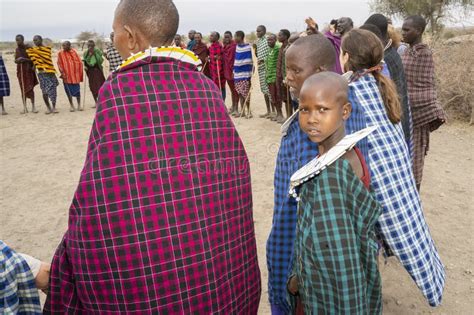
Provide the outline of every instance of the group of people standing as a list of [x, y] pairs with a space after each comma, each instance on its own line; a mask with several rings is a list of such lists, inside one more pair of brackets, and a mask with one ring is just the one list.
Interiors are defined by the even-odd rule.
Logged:
[[[84, 70], [88, 78], [89, 88], [96, 103], [99, 91], [105, 80], [103, 69], [104, 57], [109, 61], [110, 72], [114, 71], [121, 63], [122, 59], [113, 45], [113, 32], [110, 37], [112, 42], [107, 48], [106, 53], [96, 47], [93, 40], [87, 41], [87, 49], [81, 58], [69, 41], [63, 41], [62, 48], [58, 53], [57, 62], [60, 78], [63, 82], [65, 92], [67, 96], [71, 112], [84, 110], [81, 104], [81, 89], [80, 85], [84, 80]], [[47, 108], [46, 114], [59, 113], [56, 108], [57, 98], [57, 87], [59, 83], [56, 69], [54, 65], [52, 47], [44, 45], [42, 37], [36, 34], [33, 39], [34, 46], [27, 45], [23, 35], [17, 35], [15, 39], [17, 44], [15, 55], [15, 62], [17, 66], [17, 75], [21, 91], [23, 107], [23, 114], [29, 113], [26, 100], [30, 100], [32, 113], [38, 113], [35, 104], [34, 88], [39, 82], [44, 102]], [[6, 115], [3, 98], [10, 95], [10, 82], [2, 57], [0, 57], [0, 81], [2, 114]], [[74, 106], [73, 98], [75, 98], [77, 107]]]
[[[70, 209], [68, 229], [60, 243], [53, 259], [44, 313], [113, 313], [256, 314], [260, 303], [261, 284], [253, 217], [250, 165], [245, 149], [225, 106], [223, 81], [230, 79], [229, 67], [225, 73], [224, 60], [232, 56], [219, 42], [220, 34], [212, 32], [210, 48], [204, 44], [200, 33], [191, 34], [188, 49], [165, 46], [176, 42], [179, 14], [171, 0], [122, 0], [116, 9], [113, 25], [117, 50], [125, 60], [100, 90], [84, 166]], [[283, 116], [276, 103], [280, 76], [290, 96], [286, 99], [295, 110], [282, 126], [281, 143], [277, 157], [274, 181], [274, 209], [271, 233], [267, 242], [268, 290], [272, 314], [382, 314], [381, 281], [377, 260], [380, 254], [397, 257], [432, 307], [441, 304], [445, 279], [445, 271], [425, 220], [412, 162], [411, 141], [423, 121], [431, 132], [446, 120], [434, 94], [432, 63], [426, 67], [431, 55], [421, 38], [427, 23], [419, 15], [405, 18], [402, 31], [407, 47], [401, 59], [397, 54], [388, 59], [386, 52], [391, 46], [387, 35], [388, 19], [375, 13], [362, 28], [354, 29], [350, 18], [337, 19], [332, 34], [322, 35], [313, 19], [307, 19], [307, 31], [292, 38], [284, 29], [278, 35], [267, 35], [264, 25], [257, 28], [258, 42], [256, 48], [260, 77], [264, 77], [268, 116]], [[239, 31], [225, 34], [224, 42], [235, 55], [232, 65], [233, 84], [242, 106], [246, 107], [253, 68], [251, 48]], [[404, 97], [395, 81], [403, 68], [411, 115], [405, 118]], [[384, 61], [396, 66], [383, 75]], [[275, 49], [278, 39], [284, 48]], [[411, 124], [404, 130], [404, 118]], [[22, 263], [19, 257], [11, 265]], [[12, 258], [14, 252], [4, 249]]]

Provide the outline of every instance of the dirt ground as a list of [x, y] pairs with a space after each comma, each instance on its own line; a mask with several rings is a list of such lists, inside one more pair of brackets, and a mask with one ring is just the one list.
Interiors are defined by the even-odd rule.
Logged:
[[[0, 238], [15, 249], [49, 262], [67, 226], [68, 208], [74, 192], [84, 160], [90, 128], [94, 113], [91, 94], [87, 90], [86, 111], [70, 113], [62, 84], [58, 88], [58, 108], [60, 113], [56, 115], [44, 115], [45, 107], [42, 103], [39, 85], [35, 90], [40, 114], [20, 115], [21, 98], [12, 55], [3, 54], [7, 67], [12, 87], [12, 95], [5, 99], [8, 116], [0, 117], [0, 184]], [[384, 314], [474, 314], [473, 234], [474, 132], [474, 128], [460, 123], [451, 123], [432, 134], [431, 149], [426, 162], [422, 194], [426, 217], [443, 261], [447, 269], [447, 282], [442, 306], [436, 309], [430, 308], [412, 281], [395, 258], [390, 259], [387, 264], [382, 266]], [[279, 125], [258, 117], [264, 110], [263, 98], [257, 87], [253, 94], [252, 106], [255, 118], [251, 119], [235, 119], [235, 124], [243, 140], [251, 162], [255, 221], [263, 288], [259, 314], [270, 314], [267, 296], [267, 274], [265, 254], [266, 241], [271, 227], [273, 203], [273, 171], [280, 140]]]

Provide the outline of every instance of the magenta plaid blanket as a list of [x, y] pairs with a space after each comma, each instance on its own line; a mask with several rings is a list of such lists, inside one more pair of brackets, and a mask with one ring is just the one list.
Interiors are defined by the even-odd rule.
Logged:
[[191, 65], [175, 59], [154, 57], [133, 63], [112, 74], [100, 90], [96, 116], [92, 127], [85, 164], [69, 211], [69, 227], [53, 259], [50, 290], [45, 307], [45, 313], [77, 314], [256, 314], [260, 297], [260, 279], [253, 222], [251, 184], [248, 158], [215, 84]]

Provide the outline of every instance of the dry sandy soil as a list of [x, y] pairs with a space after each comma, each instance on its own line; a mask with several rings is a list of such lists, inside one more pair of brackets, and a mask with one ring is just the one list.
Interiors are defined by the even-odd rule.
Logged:
[[[56, 115], [44, 115], [45, 107], [41, 102], [39, 86], [35, 88], [40, 114], [20, 115], [21, 98], [12, 55], [4, 55], [12, 87], [12, 95], [5, 99], [8, 116], [0, 117], [0, 168], [0, 238], [17, 250], [33, 255], [43, 260], [49, 261], [67, 226], [68, 207], [74, 192], [85, 155], [89, 132], [94, 113], [91, 95], [87, 90], [86, 111], [70, 113], [62, 85], [58, 87], [58, 108], [60, 113]], [[412, 281], [395, 258], [390, 259], [387, 264], [382, 266], [384, 314], [474, 314], [473, 235], [473, 190], [474, 176], [473, 161], [474, 155], [473, 142], [474, 128], [456, 122], [443, 127], [432, 135], [431, 150], [427, 158], [422, 193], [426, 217], [447, 271], [447, 281], [443, 305], [435, 309], [429, 307]], [[255, 223], [263, 287], [260, 310], [259, 314], [269, 314], [266, 285], [267, 277], [265, 245], [271, 226], [273, 202], [273, 179], [274, 163], [280, 140], [279, 126], [265, 119], [235, 119], [235, 124], [244, 142], [251, 162], [252, 170]], [[255, 117], [264, 112], [263, 96], [255, 90], [252, 105]]]

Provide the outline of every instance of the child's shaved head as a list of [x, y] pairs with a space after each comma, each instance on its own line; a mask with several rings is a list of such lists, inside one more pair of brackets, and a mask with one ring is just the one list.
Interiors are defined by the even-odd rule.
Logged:
[[315, 34], [313, 35], [299, 38], [289, 47], [285, 55], [287, 79], [288, 84], [294, 96], [298, 97], [299, 93], [304, 81], [310, 76], [318, 72], [325, 71], [331, 71], [335, 70], [336, 58], [336, 52], [330, 41], [323, 34]]
[[324, 35], [320, 34], [315, 34], [313, 35], [299, 38], [293, 43], [291, 49], [298, 52], [298, 56], [306, 62], [309, 67], [321, 67], [327, 70], [333, 70], [335, 66], [336, 62], [336, 55], [334, 47], [331, 43]]
[[123, 25], [134, 26], [149, 41], [152, 46], [160, 46], [171, 43], [177, 31], [179, 22], [179, 14], [174, 4], [171, 0], [121, 0], [116, 10], [116, 16], [118, 16]]
[[328, 94], [334, 95], [335, 99], [336, 99], [338, 104], [342, 106], [348, 102], [348, 84], [347, 80], [340, 75], [336, 73], [332, 72], [321, 72], [313, 75], [306, 79], [301, 90], [301, 95], [312, 91], [317, 89], [318, 90], [324, 89], [331, 92]]
[[299, 116], [299, 122], [301, 130], [307, 134], [310, 140], [317, 143], [321, 150], [325, 152], [333, 146], [343, 138], [345, 134], [345, 121], [349, 118], [352, 109], [351, 105], [348, 101], [348, 82], [341, 76], [332, 72], [320, 72], [309, 77], [304, 83], [300, 93]]

